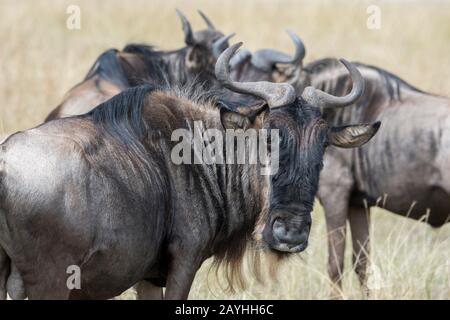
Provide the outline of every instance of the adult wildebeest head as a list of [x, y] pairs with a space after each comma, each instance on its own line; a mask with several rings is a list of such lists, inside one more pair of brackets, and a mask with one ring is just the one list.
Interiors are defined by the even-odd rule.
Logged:
[[217, 30], [211, 21], [202, 11], [198, 11], [200, 15], [207, 24], [207, 28], [200, 30], [194, 32], [189, 21], [181, 11], [177, 10], [177, 13], [182, 23], [182, 27], [184, 32], [184, 41], [187, 47], [187, 51], [185, 61], [187, 68], [193, 71], [203, 70], [207, 69], [213, 73], [215, 61], [223, 50], [228, 47], [228, 40], [235, 34], [231, 34], [226, 37], [221, 31]]
[[[280, 251], [297, 252], [306, 249], [311, 222], [310, 214], [318, 186], [319, 174], [322, 168], [323, 155], [327, 144], [346, 148], [360, 146], [369, 140], [376, 132], [381, 123], [367, 124], [361, 124], [350, 126], [330, 128], [322, 117], [321, 109], [344, 107], [353, 103], [360, 97], [364, 90], [364, 82], [356, 67], [344, 60], [340, 60], [350, 72], [353, 82], [353, 87], [350, 93], [343, 97], [336, 97], [310, 87], [305, 88], [301, 96], [297, 96], [293, 87], [285, 82], [277, 84], [263, 81], [254, 83], [248, 82], [236, 82], [231, 80], [229, 72], [229, 61], [241, 44], [236, 44], [229, 48], [220, 56], [216, 65], [216, 74], [219, 81], [226, 87], [233, 91], [252, 95], [266, 101], [261, 107], [259, 119], [262, 123], [261, 128], [278, 129], [280, 133], [279, 171], [271, 177], [269, 192], [270, 197], [268, 215], [261, 220], [262, 235], [266, 243], [272, 248]], [[225, 120], [225, 126], [233, 127], [237, 125], [245, 126], [249, 123], [246, 117], [237, 113], [224, 112], [222, 116]]]

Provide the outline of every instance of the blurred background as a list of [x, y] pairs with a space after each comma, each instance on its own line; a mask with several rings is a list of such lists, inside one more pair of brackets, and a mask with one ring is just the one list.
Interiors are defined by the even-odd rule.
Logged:
[[[146, 42], [163, 49], [175, 49], [183, 46], [183, 35], [180, 22], [175, 13], [175, 8], [181, 9], [191, 22], [194, 29], [204, 28], [204, 24], [196, 10], [203, 10], [223, 33], [237, 32], [234, 41], [242, 41], [249, 50], [267, 47], [292, 52], [294, 47], [283, 29], [291, 28], [302, 38], [307, 48], [306, 62], [325, 57], [340, 57], [382, 67], [421, 89], [433, 93], [450, 96], [450, 1], [372, 1], [216, 0], [202, 1], [144, 0], [122, 1], [116, 0], [66, 1], [36, 0], [32, 1], [0, 0], [0, 136], [40, 124], [48, 113], [60, 103], [65, 93], [73, 86], [82, 80], [100, 53], [109, 48], [123, 48], [128, 42]], [[450, 224], [436, 230], [425, 224], [396, 216], [376, 208], [372, 220], [372, 257], [369, 282], [374, 289], [372, 299], [450, 299]], [[198, 299], [216, 298], [324, 299], [329, 297], [329, 282], [326, 270], [327, 245], [323, 213], [318, 203], [314, 212], [310, 246], [305, 252], [288, 260], [280, 269], [277, 281], [268, 281], [263, 286], [250, 279], [248, 290], [230, 293], [222, 289], [226, 284], [210, 270], [207, 262], [197, 275], [190, 297]], [[344, 298], [362, 298], [356, 277], [351, 269], [351, 251], [348, 247], [344, 280]], [[66, 11], [69, 5], [78, 5], [81, 11], [81, 29], [67, 29], [66, 22], [69, 15]], [[369, 29], [367, 22], [373, 12], [367, 9], [373, 4], [380, 9], [380, 29]], [[128, 291], [122, 298], [134, 298], [133, 291]]]

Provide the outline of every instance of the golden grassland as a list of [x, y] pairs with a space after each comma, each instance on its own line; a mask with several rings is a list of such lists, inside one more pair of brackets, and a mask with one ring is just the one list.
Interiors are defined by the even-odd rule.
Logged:
[[[181, 8], [192, 22], [194, 28], [203, 28], [204, 24], [196, 12], [198, 8], [207, 13], [217, 26], [226, 33], [237, 32], [236, 41], [242, 41], [251, 50], [267, 46], [291, 52], [293, 47], [283, 28], [289, 27], [299, 34], [307, 46], [307, 61], [329, 56], [341, 57], [383, 67], [424, 90], [450, 96], [450, 1], [296, 1], [292, 0], [272, 1], [211, 0], [207, 1], [120, 1], [116, 0], [86, 1], [53, 1], [49, 0], [27, 1], [0, 0], [0, 135], [28, 128], [40, 124], [50, 110], [60, 102], [65, 92], [82, 79], [99, 54], [110, 47], [122, 48], [127, 42], [149, 42], [165, 50], [182, 47], [183, 36], [174, 8]], [[373, 217], [372, 265], [370, 282], [378, 289], [373, 291], [373, 299], [450, 299], [450, 226], [434, 230], [425, 224], [398, 217], [381, 209], [375, 209]], [[208, 261], [196, 277], [190, 298], [243, 298], [322, 299], [329, 297], [329, 284], [326, 272], [327, 249], [324, 217], [320, 205], [316, 207], [309, 249], [280, 266], [277, 280], [261, 285], [251, 279], [248, 290], [230, 294], [220, 288], [225, 285], [209, 271]], [[351, 268], [350, 250], [347, 250], [343, 295], [347, 298], [361, 298], [359, 287]], [[81, 30], [69, 30], [66, 26], [66, 9], [69, 4], [79, 5], [81, 10]], [[372, 3], [381, 8], [381, 30], [370, 30], [365, 26], [368, 16], [366, 9]], [[123, 298], [133, 298], [131, 290]]]

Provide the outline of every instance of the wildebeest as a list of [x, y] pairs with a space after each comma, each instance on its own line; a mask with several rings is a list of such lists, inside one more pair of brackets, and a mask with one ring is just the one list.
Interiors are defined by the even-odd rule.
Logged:
[[[447, 173], [450, 160], [450, 154], [447, 147], [450, 140], [450, 102], [448, 98], [426, 93], [412, 86], [396, 76], [382, 69], [362, 64], [356, 64], [366, 82], [365, 92], [355, 105], [348, 108], [324, 112], [329, 124], [336, 125], [350, 121], [383, 121], [383, 126], [371, 143], [360, 148], [346, 151], [330, 148], [325, 155], [325, 166], [322, 173], [318, 195], [325, 211], [330, 245], [329, 272], [333, 281], [339, 285], [343, 268], [346, 219], [350, 222], [353, 246], [353, 258], [356, 271], [365, 291], [367, 261], [369, 250], [369, 229], [370, 207], [378, 205], [397, 214], [416, 219], [423, 219], [433, 227], [439, 227], [450, 219], [450, 178]], [[311, 84], [331, 94], [345, 94], [350, 85], [350, 80], [338, 65], [336, 59], [324, 59], [306, 66], [311, 72]]]
[[[450, 219], [450, 178], [447, 173], [450, 156], [448, 145], [450, 138], [450, 103], [448, 98], [423, 92], [391, 73], [380, 68], [360, 63], [354, 63], [365, 79], [366, 87], [363, 95], [354, 105], [345, 108], [324, 110], [324, 117], [330, 125], [340, 125], [351, 122], [368, 122], [381, 120], [384, 124], [374, 139], [368, 144], [356, 149], [344, 150], [332, 147], [325, 153], [324, 168], [320, 177], [318, 196], [325, 210], [328, 233], [329, 250], [328, 269], [330, 277], [336, 285], [334, 294], [340, 295], [341, 280], [343, 268], [346, 230], [346, 222], [349, 221], [353, 246], [353, 258], [355, 269], [363, 288], [366, 293], [366, 272], [369, 253], [369, 238], [370, 206], [380, 206], [394, 213], [416, 219], [422, 219], [434, 227], [439, 227]], [[290, 71], [279, 78], [290, 83], [300, 92], [309, 85], [334, 95], [342, 95], [350, 90], [351, 81], [336, 59], [326, 58], [307, 64], [292, 64], [285, 69]], [[276, 81], [275, 77], [269, 73], [265, 77]]]
[[[364, 83], [356, 68], [343, 60], [354, 82], [352, 91], [344, 97], [334, 97], [308, 86], [299, 98], [290, 85], [264, 82], [242, 83], [232, 81], [229, 76], [228, 62], [240, 44], [227, 48], [217, 61], [216, 72], [218, 80], [231, 90], [261, 98], [260, 104], [243, 108], [241, 113], [217, 108], [215, 103], [205, 101], [215, 97], [187, 96], [180, 92], [157, 90], [148, 85], [128, 89], [100, 105], [87, 114], [54, 120], [29, 130], [13, 134], [0, 147], [0, 296], [5, 299], [6, 285], [12, 298], [23, 292], [31, 299], [58, 298], [109, 298], [119, 294], [142, 279], [150, 279], [166, 287], [166, 299], [187, 298], [194, 275], [204, 260], [212, 255], [227, 263], [239, 261], [253, 232], [270, 249], [285, 252], [298, 252], [306, 248], [311, 220], [310, 215], [316, 191], [326, 143], [349, 148], [364, 143], [375, 134], [379, 123], [330, 128], [323, 119], [319, 108], [334, 108], [353, 103], [362, 94]], [[279, 171], [270, 176], [259, 175], [260, 164], [175, 164], [170, 156], [176, 142], [171, 140], [174, 129], [195, 127], [194, 120], [203, 123], [199, 130], [213, 129], [223, 133], [228, 129], [279, 129]], [[67, 285], [68, 266], [80, 267], [82, 287], [70, 291]]]
[[194, 81], [208, 85], [215, 85], [214, 66], [217, 58], [228, 45], [228, 41], [233, 34], [226, 36], [214, 27], [211, 21], [199, 10], [208, 27], [194, 32], [188, 20], [178, 9], [177, 13], [181, 20], [185, 36], [184, 40], [187, 47], [171, 51], [162, 51], [156, 50], [151, 46], [143, 44], [129, 44], [121, 51], [114, 49], [107, 50], [98, 57], [83, 81], [70, 90], [65, 96], [62, 103], [47, 116], [46, 121], [58, 118], [86, 113], [101, 103], [127, 88], [141, 84], [143, 80], [156, 86], [175, 85], [183, 85]]

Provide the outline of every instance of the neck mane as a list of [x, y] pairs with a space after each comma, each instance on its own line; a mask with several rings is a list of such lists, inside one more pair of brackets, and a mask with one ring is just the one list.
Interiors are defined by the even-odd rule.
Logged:
[[186, 64], [186, 56], [188, 51], [188, 47], [170, 51], [163, 51], [157, 50], [152, 46], [144, 44], [128, 44], [123, 50], [123, 52], [138, 55], [142, 60], [145, 66], [145, 74], [138, 75], [137, 79], [132, 79], [133, 85], [138, 85], [145, 82], [150, 83], [156, 86], [181, 86], [183, 87], [192, 82], [202, 82], [206, 85], [214, 82], [215, 78], [213, 74], [205, 70], [198, 72], [191, 71]]
[[114, 84], [122, 90], [129, 88], [130, 84], [126, 76], [123, 71], [121, 64], [117, 56], [118, 50], [114, 49], [109, 49], [100, 55], [95, 62], [83, 80], [85, 81], [97, 76], [110, 82]]
[[[90, 118], [97, 130], [108, 142], [94, 142], [113, 145], [116, 150], [114, 153], [115, 163], [123, 163], [123, 167], [134, 166], [134, 170], [128, 170], [135, 177], [141, 177], [142, 191], [134, 190], [145, 196], [146, 191], [155, 189], [154, 180], [163, 186], [177, 181], [184, 183], [193, 181], [197, 187], [201, 187], [205, 192], [195, 195], [200, 207], [205, 208], [199, 215], [211, 215], [208, 221], [216, 221], [213, 227], [215, 234], [212, 252], [216, 259], [217, 265], [224, 265], [229, 284], [244, 285], [241, 275], [241, 260], [251, 239], [254, 229], [266, 208], [265, 202], [267, 190], [263, 186], [268, 176], [260, 176], [258, 165], [196, 164], [176, 166], [170, 159], [172, 147], [180, 141], [171, 142], [171, 134], [176, 129], [189, 129], [194, 127], [194, 121], [202, 121], [205, 129], [216, 129], [225, 132], [221, 124], [219, 110], [215, 105], [217, 97], [212, 93], [190, 88], [160, 90], [148, 85], [128, 89], [109, 100], [82, 117]], [[167, 199], [182, 197], [183, 191], [176, 195], [166, 195]], [[181, 206], [189, 207], [185, 200]], [[196, 212], [196, 206], [191, 212]]]

